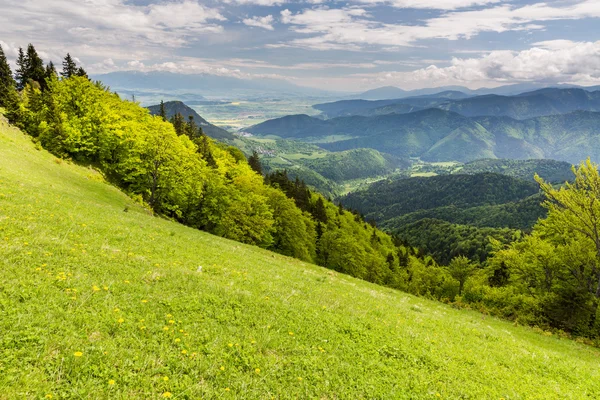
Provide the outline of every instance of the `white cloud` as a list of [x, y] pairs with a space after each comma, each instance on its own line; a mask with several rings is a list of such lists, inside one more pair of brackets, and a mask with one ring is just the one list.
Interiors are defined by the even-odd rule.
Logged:
[[426, 9], [452, 10], [474, 6], [478, 6], [501, 2], [501, 0], [354, 0], [359, 3], [373, 5], [386, 4], [394, 7], [401, 8]]
[[31, 42], [44, 43], [50, 38], [61, 39], [63, 43], [112, 44], [127, 46], [161, 45], [179, 47], [194, 39], [198, 34], [220, 32], [223, 28], [217, 23], [225, 20], [218, 10], [201, 5], [197, 1], [185, 0], [178, 2], [162, 2], [145, 6], [135, 6], [124, 0], [89, 0], [85, 1], [53, 0], [44, 1], [34, 0], [21, 0], [17, 2], [10, 0], [0, 0], [0, 9], [2, 9], [2, 23], [0, 27], [0, 34], [14, 38], [25, 37]]
[[539, 43], [530, 49], [517, 52], [513, 51], [493, 51], [479, 58], [454, 58], [449, 67], [440, 67], [433, 65], [412, 71], [398, 72], [385, 72], [370, 74], [355, 74], [348, 78], [369, 82], [371, 86], [384, 85], [397, 85], [408, 89], [427, 86], [431, 87], [457, 84], [471, 87], [490, 86], [522, 82], [570, 83], [582, 85], [600, 83], [600, 42], [574, 42], [566, 40], [558, 40]]
[[243, 23], [248, 26], [257, 27], [262, 28], [268, 30], [274, 30], [273, 23], [274, 19], [272, 15], [268, 15], [264, 17], [259, 17], [247, 18], [243, 20]]
[[292, 26], [289, 28], [297, 33], [311, 36], [271, 45], [270, 47], [295, 47], [319, 50], [341, 49], [348, 50], [363, 50], [367, 47], [387, 47], [391, 49], [401, 46], [414, 46], [419, 40], [438, 39], [456, 40], [471, 38], [483, 32], [494, 32], [499, 33], [508, 31], [535, 30], [545, 28], [540, 22], [556, 20], [570, 20], [600, 17], [600, 0], [587, 0], [564, 6], [555, 6], [545, 3], [540, 3], [519, 7], [508, 5], [500, 5], [489, 8], [466, 11], [454, 11], [423, 21], [423, 25], [406, 25], [385, 23], [374, 20], [366, 9], [356, 8], [331, 9], [327, 8], [307, 9], [295, 14], [288, 10], [281, 11], [281, 22]]

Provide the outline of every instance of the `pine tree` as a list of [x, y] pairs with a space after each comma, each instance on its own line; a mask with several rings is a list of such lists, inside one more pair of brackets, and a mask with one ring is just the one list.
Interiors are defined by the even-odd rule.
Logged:
[[27, 73], [27, 68], [25, 56], [23, 49], [20, 46], [18, 57], [16, 62], [17, 64], [17, 68], [15, 74], [15, 78], [17, 85], [18, 90], [22, 90], [25, 86], [27, 78], [26, 79]]
[[51, 61], [46, 65], [45, 72], [45, 77], [46, 79], [54, 77], [57, 77], [57, 72], [55, 67], [52, 61]]
[[316, 202], [312, 214], [315, 219], [316, 220], [325, 224], [327, 224], [328, 220], [328, 219], [325, 206], [323, 199], [319, 196], [319, 197]]
[[79, 67], [76, 72], [76, 76], [83, 77], [87, 79], [89, 79], [87, 73], [83, 67]]
[[248, 163], [253, 170], [260, 175], [264, 174], [263, 173], [259, 155], [255, 149], [252, 154], [248, 159]]
[[183, 117], [179, 112], [172, 117], [170, 122], [171, 122], [178, 136], [184, 135], [186, 130], [185, 127], [185, 122]]
[[61, 76], [65, 78], [69, 78], [73, 76], [77, 75], [77, 67], [75, 62], [72, 58], [68, 52], [62, 64], [63, 66], [63, 71], [61, 72]]
[[7, 107], [9, 101], [9, 97], [14, 90], [15, 84], [10, 67], [7, 60], [3, 50], [0, 45], [0, 107]]
[[160, 105], [160, 109], [159, 114], [163, 121], [167, 121], [167, 117], [165, 105], [163, 100], [161, 100]]
[[198, 134], [198, 127], [196, 124], [192, 115], [188, 115], [188, 121], [185, 126], [185, 132], [188, 137], [192, 140], [196, 139], [199, 135]]
[[25, 59], [26, 63], [26, 76], [27, 80], [25, 83], [30, 79], [39, 83], [42, 88], [45, 82], [46, 73], [43, 61], [39, 56], [33, 45], [29, 43], [27, 50]]

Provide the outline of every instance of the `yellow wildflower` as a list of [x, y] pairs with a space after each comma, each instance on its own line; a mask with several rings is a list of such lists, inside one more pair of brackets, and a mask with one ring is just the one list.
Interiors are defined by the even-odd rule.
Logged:
[[170, 398], [172, 397], [172, 393], [168, 392], [164, 392], [162, 396], [162, 397], [166, 398]]
[[109, 386], [110, 385], [114, 385], [116, 383], [115, 380], [111, 379], [108, 381]]
[[78, 352], [74, 352], [74, 356], [76, 357], [80, 357], [84, 354], [80, 351], [76, 351]]

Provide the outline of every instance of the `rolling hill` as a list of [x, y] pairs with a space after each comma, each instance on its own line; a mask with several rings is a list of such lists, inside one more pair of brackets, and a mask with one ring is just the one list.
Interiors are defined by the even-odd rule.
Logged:
[[[231, 140], [235, 138], [234, 135], [226, 130], [211, 124], [203, 118], [193, 109], [180, 101], [170, 101], [164, 103], [167, 118], [170, 118], [179, 113], [185, 118], [186, 122], [191, 115], [197, 124], [202, 127], [205, 134], [215, 139], [220, 140], [227, 139]], [[152, 115], [160, 115], [160, 104], [147, 107]]]
[[518, 120], [507, 117], [466, 117], [454, 112], [434, 108], [403, 114], [393, 114], [370, 117], [357, 116], [343, 117], [324, 120], [303, 115], [286, 117], [268, 121], [251, 127], [248, 131], [258, 135], [274, 135], [286, 138], [318, 141], [333, 135], [342, 135], [343, 139], [318, 145], [333, 152], [358, 148], [371, 148], [400, 157], [419, 157], [426, 161], [454, 161], [467, 162], [483, 158], [528, 159], [548, 158], [576, 164], [590, 156], [595, 161], [600, 161], [600, 138], [597, 134], [600, 126], [600, 113], [583, 111]]
[[102, 399], [215, 398], [420, 398], [510, 398], [579, 399], [600, 397], [600, 374], [597, 368], [598, 350], [573, 341], [538, 333], [534, 330], [387, 289], [270, 252], [217, 237], [150, 215], [144, 208], [107, 183], [96, 170], [60, 160], [35, 146], [29, 138], [0, 121], [0, 266], [4, 276], [0, 284], [1, 332], [0, 385], [2, 398], [93, 398]]

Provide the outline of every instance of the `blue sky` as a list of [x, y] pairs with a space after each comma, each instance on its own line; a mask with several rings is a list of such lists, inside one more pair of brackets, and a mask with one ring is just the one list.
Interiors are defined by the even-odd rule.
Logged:
[[93, 74], [125, 70], [205, 73], [250, 79], [264, 77], [285, 79], [300, 85], [339, 90], [357, 91], [391, 84], [406, 89], [448, 85], [463, 85], [473, 88], [522, 82], [575, 83], [586, 85], [600, 84], [600, 0], [501, 1], [495, 0], [184, 0], [177, 1], [115, 0], [0, 0], [0, 44], [12, 61], [18, 48], [32, 42], [44, 57], [58, 63], [68, 50]]

